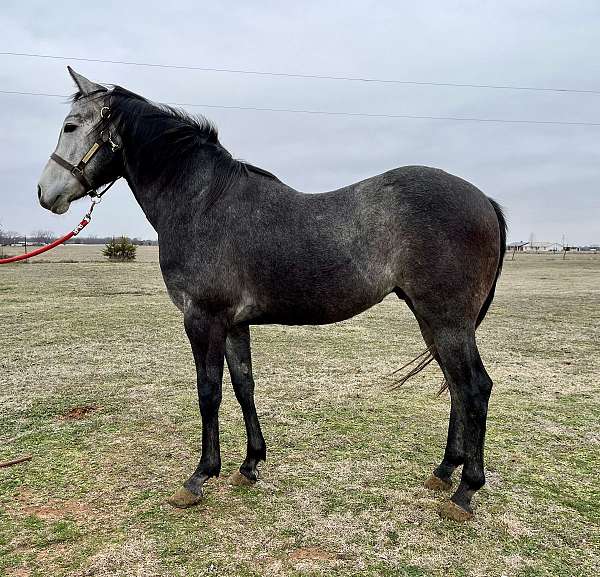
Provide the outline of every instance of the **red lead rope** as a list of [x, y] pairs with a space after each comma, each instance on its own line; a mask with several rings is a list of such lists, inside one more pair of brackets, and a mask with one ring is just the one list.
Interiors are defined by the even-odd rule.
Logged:
[[62, 237], [49, 244], [27, 253], [3, 259], [0, 259], [0, 265], [20, 261], [41, 254], [54, 248], [64, 243], [68, 240], [77, 235], [90, 223], [92, 212], [97, 201], [93, 201], [89, 211], [75, 229], [74, 229]]

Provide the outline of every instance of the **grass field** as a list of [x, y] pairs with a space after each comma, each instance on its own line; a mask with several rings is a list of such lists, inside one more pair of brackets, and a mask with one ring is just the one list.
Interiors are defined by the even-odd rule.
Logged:
[[423, 350], [416, 323], [405, 305], [393, 297], [350, 321], [327, 327], [258, 327], [252, 331], [258, 409], [269, 450], [261, 481], [253, 488], [228, 487], [226, 477], [240, 464], [246, 446], [242, 417], [227, 378], [221, 416], [223, 477], [208, 484], [204, 503], [182, 512], [163, 503], [193, 470], [197, 462], [200, 433], [193, 364], [179, 313], [166, 297], [154, 248], [143, 247], [138, 261], [129, 265], [103, 262], [98, 247], [66, 247], [28, 264], [0, 266], [0, 461], [31, 453], [32, 461], [0, 470], [0, 576], [250, 576], [255, 575], [412, 576], [597, 576], [600, 559], [600, 256], [520, 256], [507, 262], [494, 305], [478, 333], [482, 355], [495, 384], [488, 421], [486, 486], [476, 497], [476, 519], [461, 525], [440, 519], [436, 512], [442, 497], [421, 486], [443, 454], [449, 398], [436, 396], [441, 373], [432, 367], [397, 391], [384, 376]]

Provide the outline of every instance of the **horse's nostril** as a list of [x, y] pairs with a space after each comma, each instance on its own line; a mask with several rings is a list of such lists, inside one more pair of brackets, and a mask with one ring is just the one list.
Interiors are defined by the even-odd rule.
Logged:
[[44, 199], [42, 193], [42, 189], [40, 185], [37, 186], [38, 196], [39, 202], [42, 207], [46, 209], [49, 209], [50, 207]]

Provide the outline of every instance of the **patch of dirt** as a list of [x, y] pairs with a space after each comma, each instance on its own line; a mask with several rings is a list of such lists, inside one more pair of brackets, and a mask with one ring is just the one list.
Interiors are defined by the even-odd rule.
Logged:
[[91, 513], [91, 509], [86, 505], [82, 503], [74, 501], [53, 501], [52, 503], [36, 506], [37, 505], [24, 506], [20, 508], [20, 512], [24, 515], [34, 515], [45, 520], [57, 520], [69, 517], [76, 519], [80, 519], [87, 516]]
[[99, 407], [94, 405], [84, 405], [80, 406], [73, 407], [61, 416], [65, 420], [80, 420], [84, 418], [91, 413], [99, 409]]
[[50, 500], [43, 504], [31, 504], [35, 499], [35, 494], [26, 488], [21, 488], [16, 497], [18, 504], [15, 513], [24, 516], [34, 515], [40, 519], [49, 520], [58, 520], [67, 517], [75, 519], [81, 519], [90, 516], [93, 512], [90, 506], [78, 501], [68, 500]]
[[339, 555], [335, 553], [316, 547], [301, 547], [291, 552], [289, 556], [292, 560], [326, 561], [336, 560], [339, 559]]

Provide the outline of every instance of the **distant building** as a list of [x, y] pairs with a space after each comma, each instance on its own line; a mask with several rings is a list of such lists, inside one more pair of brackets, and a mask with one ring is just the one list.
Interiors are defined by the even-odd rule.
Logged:
[[524, 252], [557, 252], [563, 250], [563, 246], [559, 243], [554, 242], [534, 241], [526, 244], [523, 248]]
[[507, 251], [512, 252], [521, 252], [524, 250], [524, 246], [528, 244], [527, 242], [521, 241], [517, 241], [519, 242], [514, 242], [507, 244]]
[[543, 253], [572, 252], [600, 253], [600, 245], [587, 245], [583, 246], [569, 245], [565, 245], [556, 242], [532, 241], [529, 242], [521, 241], [507, 243], [507, 252]]

